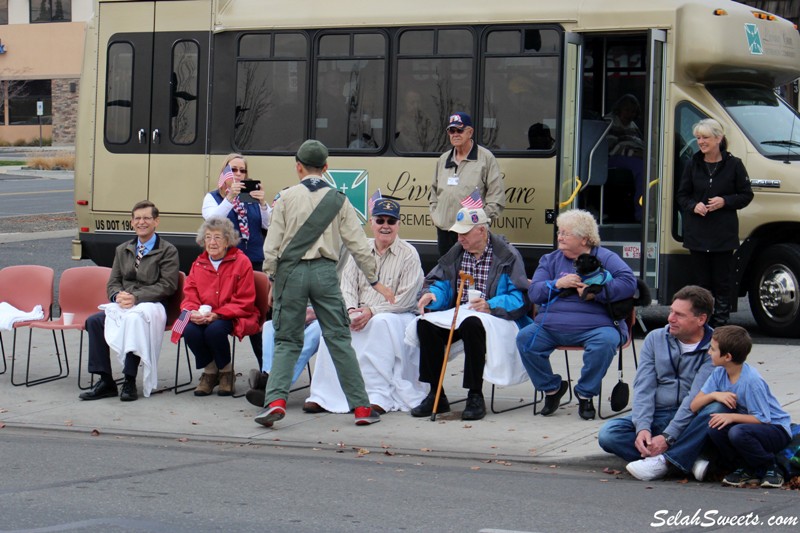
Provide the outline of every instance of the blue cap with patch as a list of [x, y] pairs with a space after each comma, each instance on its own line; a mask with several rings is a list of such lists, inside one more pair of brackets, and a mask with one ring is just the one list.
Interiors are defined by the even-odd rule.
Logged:
[[470, 115], [462, 112], [457, 112], [450, 115], [449, 119], [449, 123], [447, 128], [452, 127], [463, 128], [468, 127], [472, 127], [472, 121]]
[[372, 211], [372, 216], [377, 216], [381, 215], [390, 216], [396, 219], [399, 219], [400, 210], [400, 206], [397, 201], [385, 198], [381, 198], [375, 202]]

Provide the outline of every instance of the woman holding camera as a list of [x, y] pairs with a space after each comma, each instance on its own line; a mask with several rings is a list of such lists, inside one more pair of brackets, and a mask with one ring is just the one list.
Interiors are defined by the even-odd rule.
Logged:
[[231, 222], [227, 218], [212, 217], [204, 222], [198, 231], [197, 242], [204, 250], [193, 264], [184, 285], [184, 296], [181, 309], [191, 311], [190, 322], [186, 325], [183, 337], [196, 358], [196, 368], [203, 369], [199, 384], [195, 390], [195, 396], [208, 396], [218, 384], [218, 395], [223, 396], [231, 395], [234, 391], [235, 373], [231, 363], [231, 353], [228, 335], [234, 335], [240, 339], [259, 331], [258, 314], [255, 305], [255, 288], [251, 263], [242, 251], [237, 248], [238, 237]]

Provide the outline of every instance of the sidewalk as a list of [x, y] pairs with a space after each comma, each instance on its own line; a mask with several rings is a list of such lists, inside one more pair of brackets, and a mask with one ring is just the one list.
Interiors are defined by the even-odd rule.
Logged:
[[[12, 331], [2, 333], [9, 370], [0, 377], [0, 426], [81, 432], [89, 437], [95, 429], [102, 435], [123, 435], [226, 442], [241, 444], [331, 449], [355, 453], [362, 447], [372, 453], [406, 454], [424, 457], [452, 457], [479, 460], [526, 462], [544, 465], [578, 465], [601, 469], [607, 466], [621, 470], [625, 463], [603, 452], [597, 445], [597, 434], [603, 420], [585, 421], [578, 417], [576, 399], [550, 417], [533, 416], [531, 406], [501, 414], [490, 413], [481, 421], [466, 422], [459, 419], [464, 403], [454, 404], [452, 413], [440, 415], [434, 423], [428, 418], [417, 419], [400, 412], [385, 414], [378, 425], [355, 427], [352, 415], [323, 414], [315, 415], [303, 413], [300, 406], [308, 395], [308, 389], [290, 393], [287, 416], [272, 429], [263, 428], [252, 421], [258, 410], [243, 398], [217, 397], [194, 397], [191, 392], [178, 395], [168, 391], [125, 404], [114, 398], [90, 402], [79, 401], [77, 384], [78, 332], [65, 332], [72, 374], [66, 379], [31, 387], [15, 387], [10, 384]], [[800, 421], [800, 403], [796, 385], [800, 380], [800, 346], [783, 346], [756, 344], [748, 360], [768, 381], [773, 392], [795, 421]], [[33, 339], [31, 378], [52, 374], [57, 369], [50, 332], [36, 330]], [[533, 390], [530, 382], [513, 387], [498, 389], [497, 408], [504, 408], [532, 400]], [[176, 348], [165, 336], [159, 367], [159, 386], [168, 386], [174, 383]], [[246, 377], [255, 360], [248, 342], [237, 344], [238, 390], [242, 394], [247, 388]], [[451, 402], [461, 397], [462, 358], [456, 358], [448, 367], [445, 387]], [[27, 331], [22, 329], [17, 338], [16, 382], [24, 378]], [[607, 398], [617, 379], [616, 361], [603, 382], [604, 414], [610, 414]], [[625, 354], [625, 381], [631, 384], [635, 375], [629, 348]], [[573, 381], [580, 372], [581, 353], [573, 352], [570, 356]], [[564, 356], [555, 352], [552, 359], [555, 371], [563, 374]], [[492, 386], [486, 383], [483, 389], [488, 405]], [[187, 376], [185, 356], [181, 361], [181, 379]], [[642, 346], [642, 339], [636, 339], [637, 348]], [[89, 381], [84, 369], [84, 384]], [[194, 370], [195, 385], [199, 374]]]

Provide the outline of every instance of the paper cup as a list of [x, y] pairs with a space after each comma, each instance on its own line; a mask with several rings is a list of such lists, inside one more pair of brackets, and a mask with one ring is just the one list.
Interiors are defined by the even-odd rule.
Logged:
[[479, 300], [481, 297], [481, 291], [475, 289], [471, 289], [469, 290], [468, 291], [468, 301], [472, 302], [475, 301]]
[[199, 312], [204, 315], [209, 315], [212, 311], [212, 307], [209, 305], [201, 305], [199, 309]]
[[62, 313], [62, 316], [64, 325], [72, 325], [75, 317], [74, 313]]

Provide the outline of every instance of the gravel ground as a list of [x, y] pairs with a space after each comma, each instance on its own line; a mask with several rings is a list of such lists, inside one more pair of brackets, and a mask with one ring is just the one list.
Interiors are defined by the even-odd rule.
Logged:
[[77, 229], [77, 220], [74, 212], [68, 213], [33, 215], [14, 217], [0, 217], [0, 233], [29, 233], [73, 229]]

